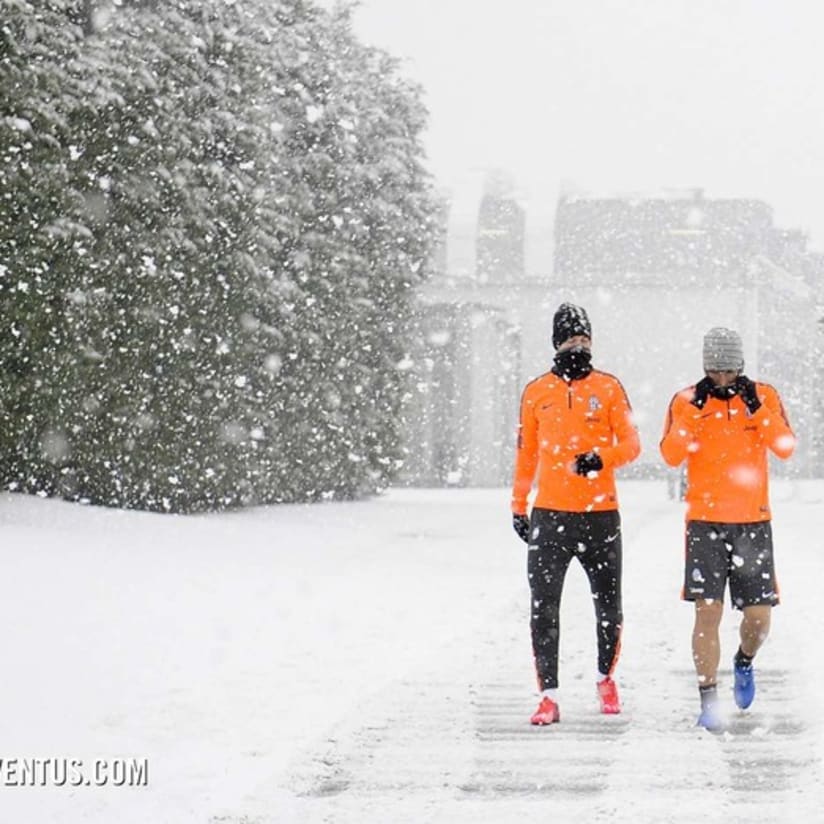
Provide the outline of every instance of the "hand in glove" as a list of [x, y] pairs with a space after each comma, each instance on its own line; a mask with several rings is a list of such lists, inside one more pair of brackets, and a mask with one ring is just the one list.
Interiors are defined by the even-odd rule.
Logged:
[[712, 380], [708, 377], [705, 377], [696, 384], [693, 397], [690, 403], [700, 410], [702, 410], [708, 399], [713, 393], [715, 386]]
[[575, 460], [575, 470], [576, 474], [586, 477], [592, 472], [597, 472], [603, 469], [603, 462], [601, 458], [597, 453], [591, 451], [589, 452], [576, 455]]
[[513, 528], [520, 538], [525, 542], [529, 542], [530, 523], [527, 515], [519, 514], [513, 514]]
[[757, 395], [755, 383], [750, 379], [744, 375], [740, 375], [736, 379], [734, 386], [750, 413], [753, 414], [760, 408], [761, 403]]

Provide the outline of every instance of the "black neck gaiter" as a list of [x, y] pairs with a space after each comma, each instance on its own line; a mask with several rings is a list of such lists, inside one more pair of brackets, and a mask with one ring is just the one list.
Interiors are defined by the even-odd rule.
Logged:
[[712, 396], [720, 400], [729, 400], [736, 394], [737, 390], [734, 384], [726, 386], [720, 386], [714, 384], [711, 393]]
[[576, 346], [556, 353], [552, 372], [568, 382], [586, 377], [592, 371], [591, 358], [591, 351], [584, 347]]

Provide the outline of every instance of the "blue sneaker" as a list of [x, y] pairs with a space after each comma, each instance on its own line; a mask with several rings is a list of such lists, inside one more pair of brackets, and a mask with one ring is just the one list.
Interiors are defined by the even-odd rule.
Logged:
[[723, 723], [719, 711], [717, 702], [707, 702], [702, 708], [701, 712], [698, 718], [696, 726], [702, 727], [710, 732], [717, 733], [723, 731]]
[[741, 709], [746, 709], [752, 704], [755, 694], [755, 685], [754, 674], [752, 665], [742, 665], [734, 664], [734, 685], [733, 690], [735, 703]]

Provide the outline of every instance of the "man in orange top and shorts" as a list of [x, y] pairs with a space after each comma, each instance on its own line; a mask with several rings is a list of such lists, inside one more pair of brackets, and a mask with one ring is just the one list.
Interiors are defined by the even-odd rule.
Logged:
[[[565, 575], [573, 557], [581, 563], [588, 577], [595, 607], [598, 648], [597, 690], [604, 714], [620, 713], [620, 700], [612, 675], [619, 654], [622, 622], [621, 585], [621, 526], [613, 470], [639, 456], [640, 445], [627, 396], [618, 378], [591, 368], [591, 325], [584, 309], [565, 303], [557, 310], [553, 322], [553, 346], [557, 349], [552, 370], [527, 384], [522, 396], [512, 499], [513, 527], [528, 546], [528, 571], [531, 594], [531, 635], [541, 701], [530, 722], [539, 726], [559, 721], [558, 695], [559, 609]], [[537, 491], [530, 517], [527, 513], [527, 501], [537, 472]]]
[[768, 485], [768, 449], [784, 460], [792, 454], [796, 442], [777, 391], [770, 385], [754, 382], [744, 375], [743, 345], [738, 333], [721, 327], [711, 329], [703, 339], [704, 379], [676, 394], [670, 404], [660, 449], [666, 463], [674, 467], [686, 461], [687, 473], [686, 551], [683, 599], [695, 602], [695, 620], [692, 641], [693, 658], [698, 677], [701, 706], [698, 725], [715, 732], [723, 728], [717, 693], [717, 673], [720, 656], [719, 630], [727, 581], [733, 607], [744, 612], [740, 626], [740, 645], [734, 659], [734, 698], [738, 708], [747, 709], [756, 695], [752, 661], [769, 632], [772, 607], [780, 602], [774, 568]]

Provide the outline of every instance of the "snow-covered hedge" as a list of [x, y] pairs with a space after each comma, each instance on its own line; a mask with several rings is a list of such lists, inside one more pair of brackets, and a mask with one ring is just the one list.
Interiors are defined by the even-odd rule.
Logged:
[[425, 116], [418, 90], [400, 77], [393, 59], [356, 41], [347, 12], [329, 13], [304, 0], [194, 0], [97, 8], [90, 33], [83, 21], [84, 2], [5, 0], [0, 30], [0, 349], [2, 359], [0, 469], [6, 485], [112, 505], [166, 511], [193, 511], [256, 503], [361, 496], [385, 484], [397, 467], [404, 356], [408, 349], [412, 291], [425, 273], [433, 235], [433, 203], [422, 161], [421, 134]]

